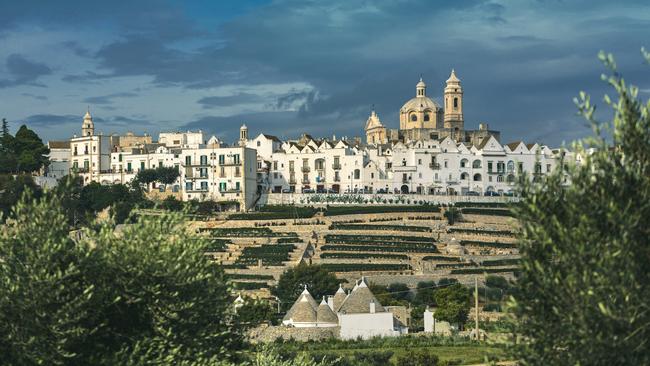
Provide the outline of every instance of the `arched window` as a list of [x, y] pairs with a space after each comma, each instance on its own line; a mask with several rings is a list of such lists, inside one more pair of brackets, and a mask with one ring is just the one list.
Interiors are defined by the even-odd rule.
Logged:
[[417, 115], [414, 113], [412, 113], [410, 118], [413, 122], [417, 121]]
[[504, 180], [504, 179], [503, 175], [498, 175], [497, 178], [497, 182], [503, 182]]
[[473, 178], [474, 181], [481, 181], [482, 179], [481, 174], [478, 174], [478, 173], [474, 175]]
[[467, 174], [469, 173], [464, 172], [462, 174], [461, 172], [460, 179], [463, 180], [468, 180], [469, 175]]
[[477, 159], [478, 160], [474, 160], [472, 166], [474, 168], [481, 168], [481, 160]]
[[513, 174], [509, 174], [507, 177], [507, 182], [510, 183], [514, 183], [515, 180], [515, 176]]
[[427, 112], [424, 116], [424, 121], [427, 122], [425, 121], [430, 121], [430, 116]]
[[454, 99], [453, 105], [454, 109], [457, 109], [458, 107], [458, 99], [456, 96]]
[[513, 161], [508, 161], [507, 164], [507, 171], [510, 173], [514, 172], [514, 166], [515, 166]]
[[466, 159], [462, 159], [460, 163], [460, 167], [462, 168], [466, 168], [468, 164], [468, 160]]
[[360, 179], [360, 171], [359, 169], [355, 169], [354, 172], [354, 179]]

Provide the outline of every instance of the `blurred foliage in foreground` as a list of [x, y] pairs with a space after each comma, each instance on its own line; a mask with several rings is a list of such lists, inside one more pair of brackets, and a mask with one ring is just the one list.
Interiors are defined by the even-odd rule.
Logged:
[[[523, 364], [540, 365], [650, 365], [650, 103], [638, 100], [638, 88], [628, 85], [618, 73], [612, 55], [601, 54], [600, 58], [609, 69], [612, 75], [603, 77], [615, 90], [616, 98], [605, 97], [605, 101], [614, 111], [613, 121], [599, 124], [594, 117], [595, 108], [586, 94], [582, 93], [576, 102], [581, 113], [594, 128], [595, 136], [577, 144], [573, 148], [585, 158], [580, 165], [569, 164], [549, 175], [542, 185], [534, 185], [523, 179], [521, 187], [526, 204], [514, 208], [522, 227], [521, 238], [522, 272], [517, 284], [519, 288], [514, 297], [514, 312], [517, 318], [515, 355]], [[564, 183], [565, 176], [570, 180], [570, 186]], [[650, 55], [644, 52], [646, 58], [650, 63]]]

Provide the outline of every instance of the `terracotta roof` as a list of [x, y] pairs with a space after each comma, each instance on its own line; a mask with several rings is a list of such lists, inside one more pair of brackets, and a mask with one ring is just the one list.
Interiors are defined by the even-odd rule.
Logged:
[[327, 304], [324, 298], [318, 307], [317, 312], [317, 323], [338, 323], [338, 318], [332, 310]]
[[48, 147], [52, 149], [52, 148], [57, 149], [66, 149], [70, 148], [70, 142], [69, 140], [67, 141], [48, 141]]
[[285, 321], [291, 320], [294, 322], [315, 322], [317, 318], [316, 313], [317, 303], [310, 294], [306, 288], [292, 306], [283, 319]]
[[346, 298], [339, 309], [339, 313], [349, 314], [360, 313], [370, 313], [370, 303], [375, 302], [375, 312], [385, 312], [383, 307], [375, 297], [368, 287], [364, 280], [362, 278], [361, 284], [357, 285], [355, 290]]
[[510, 149], [512, 151], [514, 151], [519, 145], [523, 143], [522, 141], [516, 141], [518, 142], [513, 142], [506, 144]]

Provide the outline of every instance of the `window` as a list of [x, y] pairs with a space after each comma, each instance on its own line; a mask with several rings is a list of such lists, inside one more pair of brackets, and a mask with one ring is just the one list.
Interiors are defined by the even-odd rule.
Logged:
[[406, 166], [406, 160], [404, 159], [402, 159], [402, 166]]
[[507, 177], [507, 182], [510, 183], [514, 183], [515, 179], [514, 175], [513, 174], [509, 174]]
[[277, 161], [273, 161], [273, 170], [277, 170], [278, 168], [278, 166]]
[[186, 191], [192, 191], [193, 189], [193, 184], [190, 180], [190, 182], [186, 182], [185, 187]]
[[78, 163], [79, 162], [75, 161], [73, 163], [73, 169], [77, 170], [78, 168]]
[[199, 169], [200, 177], [205, 178], [209, 177], [208, 176], [208, 169], [206, 168], [201, 168]]
[[191, 160], [192, 160], [190, 155], [189, 155], [185, 157], [185, 165], [191, 165]]
[[201, 190], [203, 190], [207, 191], [208, 189], [208, 182], [204, 181], [202, 181], [201, 184]]
[[466, 159], [462, 159], [460, 163], [460, 167], [463, 168], [467, 167], [468, 160]]
[[294, 171], [294, 162], [293, 160], [289, 162], [289, 169], [290, 171]]
[[472, 167], [476, 169], [477, 168], [481, 168], [481, 160], [477, 160], [479, 159], [473, 161]]
[[418, 159], [418, 165], [421, 165], [422, 164], [422, 160], [420, 159]]
[[278, 173], [276, 172], [273, 173], [273, 178], [276, 179], [278, 179]]
[[444, 163], [444, 167], [447, 168], [448, 168], [448, 161], [445, 160]]
[[235, 188], [238, 192], [240, 189], [240, 182], [236, 182], [235, 184]]
[[220, 156], [219, 154], [219, 165], [223, 165], [225, 162], [225, 155], [221, 154]]
[[234, 164], [239, 164], [240, 162], [240, 155], [238, 154], [234, 154], [233, 157]]
[[520, 162], [518, 164], [518, 170], [519, 172], [523, 172], [523, 164], [524, 163]]
[[374, 177], [374, 173], [369, 174], [371, 175], [371, 179], [375, 178]]
[[463, 180], [467, 180], [468, 178], [468, 173], [464, 173], [466, 172], [462, 173], [461, 172], [460, 179]]
[[222, 192], [226, 191], [226, 183], [224, 182], [220, 182], [219, 185], [219, 191]]
[[422, 179], [420, 178], [422, 178], [422, 173], [418, 173], [418, 178]]
[[354, 172], [354, 179], [360, 179], [360, 171], [359, 169], [355, 169]]
[[475, 174], [473, 178], [474, 181], [481, 181], [482, 179], [481, 174]]
[[458, 108], [458, 98], [456, 97], [455, 96], [453, 104], [453, 108], [456, 109]]
[[493, 163], [492, 161], [488, 161], [487, 165], [488, 171], [488, 173], [492, 173], [493, 167]]
[[537, 174], [541, 174], [542, 172], [542, 167], [540, 163], [535, 163], [535, 168], [534, 173]]
[[129, 162], [127, 164], [127, 172], [131, 172], [132, 170], [132, 164], [133, 163]]
[[415, 114], [411, 114], [411, 118], [410, 116], [411, 121], [415, 122], [416, 120], [417, 122], [417, 115]]
[[207, 165], [207, 155], [201, 155], [200, 158], [200, 165]]
[[172, 192], [177, 193], [175, 192], [179, 192], [179, 185], [173, 185], [172, 190]]
[[504, 180], [504, 179], [503, 175], [498, 175], [497, 178], [497, 182], [503, 182]]
[[430, 121], [430, 116], [428, 113], [424, 115], [424, 121]]
[[257, 141], [257, 145], [256, 143], [257, 147], [259, 147], [261, 146], [261, 142], [259, 141]]
[[145, 170], [145, 163], [146, 162], [142, 161], [140, 163], [140, 170]]

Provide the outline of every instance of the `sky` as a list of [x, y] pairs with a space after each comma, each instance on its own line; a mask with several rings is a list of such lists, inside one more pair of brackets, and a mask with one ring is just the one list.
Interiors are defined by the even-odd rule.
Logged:
[[612, 91], [599, 77], [606, 70], [596, 57], [600, 49], [614, 54], [623, 77], [639, 87], [641, 98], [650, 98], [650, 67], [644, 63], [639, 49], [650, 48], [650, 5], [649, 1], [559, 0], [468, 0], [446, 1], [422, 0], [382, 0], [174, 1], [0, 0], [0, 117], [7, 118], [13, 131], [25, 123], [45, 140], [65, 139], [80, 133], [83, 113], [90, 107], [97, 133], [148, 133], [156, 136], [161, 131], [200, 130], [229, 142], [236, 140], [241, 123], [248, 125], [251, 137], [263, 132], [283, 138], [294, 138], [305, 132], [317, 137], [361, 136], [366, 119], [373, 107], [386, 127], [399, 128], [399, 108], [415, 94], [415, 85], [421, 75], [427, 84], [427, 94], [439, 102], [452, 67], [464, 86], [465, 129], [476, 129], [480, 122], [502, 132], [502, 142], [521, 140], [558, 146], [589, 134], [591, 129], [577, 114], [573, 99], [582, 89], [593, 96], [603, 120], [609, 116], [601, 96]]

